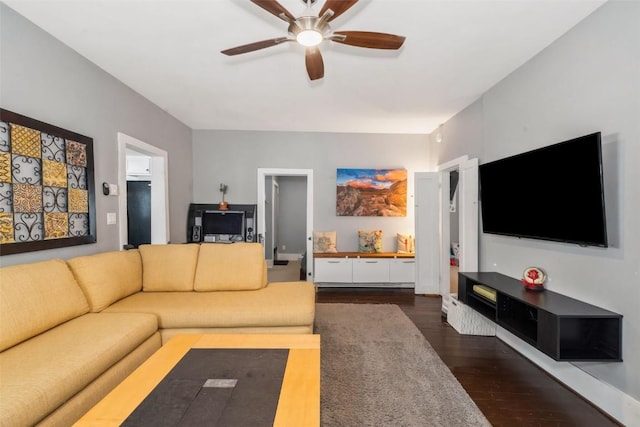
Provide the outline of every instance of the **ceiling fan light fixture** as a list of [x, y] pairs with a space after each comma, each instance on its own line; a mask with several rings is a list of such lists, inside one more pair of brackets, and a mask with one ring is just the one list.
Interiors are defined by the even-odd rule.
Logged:
[[323, 40], [323, 35], [315, 30], [304, 30], [299, 32], [296, 37], [297, 42], [304, 46], [309, 47], [316, 46], [320, 44]]
[[285, 42], [296, 42], [305, 47], [305, 63], [310, 80], [322, 79], [324, 75], [324, 65], [319, 46], [324, 40], [362, 48], [385, 49], [399, 50], [403, 44], [406, 37], [391, 34], [367, 31], [344, 31], [334, 32], [329, 24], [333, 19], [341, 15], [355, 5], [360, 0], [325, 0], [322, 8], [316, 16], [311, 7], [318, 0], [302, 0], [307, 7], [303, 15], [296, 18], [277, 0], [249, 0], [253, 3], [289, 24], [287, 37], [278, 37], [255, 42], [221, 51], [222, 54], [231, 56], [250, 52], [278, 45]]

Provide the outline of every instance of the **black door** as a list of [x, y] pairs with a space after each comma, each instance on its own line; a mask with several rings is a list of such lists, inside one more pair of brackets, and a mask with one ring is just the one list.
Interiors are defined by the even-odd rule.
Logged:
[[136, 248], [142, 244], [147, 244], [151, 243], [151, 181], [127, 181], [127, 208], [128, 230], [128, 244]]

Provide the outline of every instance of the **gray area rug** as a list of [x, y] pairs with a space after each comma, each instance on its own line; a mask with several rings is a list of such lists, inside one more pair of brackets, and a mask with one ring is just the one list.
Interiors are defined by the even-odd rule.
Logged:
[[341, 304], [325, 303], [316, 305], [315, 332], [321, 334], [321, 423], [322, 427], [381, 426], [491, 426], [457, 380], [416, 327], [397, 305], [359, 304]]

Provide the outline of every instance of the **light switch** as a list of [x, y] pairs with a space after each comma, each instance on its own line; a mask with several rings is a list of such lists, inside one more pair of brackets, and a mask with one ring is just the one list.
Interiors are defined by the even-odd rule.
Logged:
[[117, 222], [117, 217], [115, 212], [108, 212], [107, 215], [107, 225], [115, 225]]

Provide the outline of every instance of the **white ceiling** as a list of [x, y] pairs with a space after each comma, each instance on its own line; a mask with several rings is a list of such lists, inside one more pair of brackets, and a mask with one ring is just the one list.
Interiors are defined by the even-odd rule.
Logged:
[[[400, 133], [428, 133], [474, 101], [482, 94], [555, 40], [602, 4], [605, 0], [362, 0], [330, 24], [334, 30], [359, 30], [385, 32], [406, 36], [406, 42], [399, 51], [383, 51], [353, 47], [325, 41], [321, 47], [325, 65], [325, 79], [312, 82], [307, 77], [302, 48], [293, 42], [234, 57], [222, 55], [221, 50], [252, 42], [286, 35], [287, 24], [247, 0], [88, 0], [62, 1], [4, 0], [6, 4], [193, 129], [283, 130], [292, 131]], [[306, 9], [301, 0], [279, 0], [296, 17]], [[317, 14], [325, 0], [319, 0], [313, 8]]]

